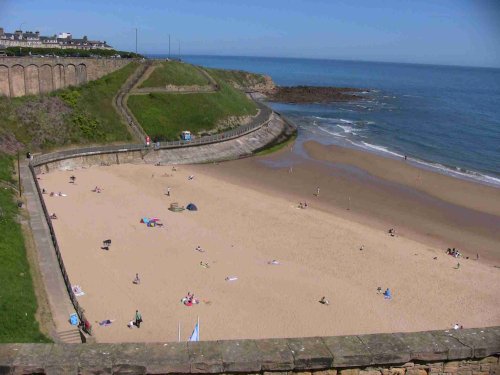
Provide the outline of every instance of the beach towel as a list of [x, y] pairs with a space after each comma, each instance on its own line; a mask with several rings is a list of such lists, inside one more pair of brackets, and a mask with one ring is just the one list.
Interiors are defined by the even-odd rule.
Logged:
[[73, 292], [77, 297], [85, 295], [85, 293], [81, 288], [79, 285], [73, 285], [72, 288]]
[[100, 326], [108, 326], [112, 324], [114, 320], [111, 320], [107, 319], [105, 320], [104, 320], [100, 322], [99, 323]]
[[238, 280], [238, 277], [234, 276], [229, 276], [224, 279], [227, 281], [234, 281]]

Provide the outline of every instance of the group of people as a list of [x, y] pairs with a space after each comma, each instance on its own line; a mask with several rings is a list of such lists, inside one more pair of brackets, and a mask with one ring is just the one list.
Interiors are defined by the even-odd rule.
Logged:
[[92, 191], [92, 192], [101, 193], [102, 189], [100, 187], [96, 186], [95, 187]]
[[396, 232], [394, 228], [390, 228], [388, 231], [389, 235], [392, 237], [394, 237], [396, 234]]
[[126, 325], [130, 328], [133, 328], [134, 326], [138, 328], [140, 328], [141, 323], [143, 322], [142, 315], [137, 309], [136, 311], [134, 320], [132, 320]]
[[[63, 197], [67, 195], [61, 192], [56, 193], [52, 192], [49, 195], [50, 197], [59, 196]], [[43, 194], [43, 191], [42, 192]]]
[[181, 302], [186, 306], [191, 306], [194, 304], [198, 304], [199, 302], [199, 300], [195, 298], [194, 293], [191, 293], [189, 291], [185, 297], [181, 299]]
[[298, 208], [301, 209], [306, 209], [308, 207], [308, 203], [305, 201], [304, 203], [300, 202], [299, 203]]
[[392, 299], [392, 295], [390, 289], [388, 288], [382, 293], [382, 289], [383, 288], [379, 287], [377, 289], [377, 294], [384, 294], [383, 295], [385, 300], [386, 299]]
[[461, 254], [459, 250], [455, 248], [448, 248], [446, 252], [446, 254], [452, 256], [456, 258], [461, 257]]

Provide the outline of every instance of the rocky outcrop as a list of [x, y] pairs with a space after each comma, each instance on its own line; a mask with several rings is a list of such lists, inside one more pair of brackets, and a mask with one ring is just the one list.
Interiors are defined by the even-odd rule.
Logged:
[[363, 98], [361, 95], [357, 95], [357, 93], [368, 91], [363, 89], [353, 88], [323, 87], [319, 86], [294, 86], [290, 87], [282, 86], [278, 86], [266, 93], [267, 100], [272, 101], [297, 104], [304, 103], [317, 103], [340, 102], [359, 100]]

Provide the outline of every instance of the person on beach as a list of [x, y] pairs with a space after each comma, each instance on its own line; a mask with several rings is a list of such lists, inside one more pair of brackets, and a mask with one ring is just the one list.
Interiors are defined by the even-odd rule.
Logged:
[[57, 216], [54, 212], [50, 217], [50, 219], [57, 219]]
[[170, 191], [171, 191], [170, 187], [167, 187], [167, 192], [166, 194], [169, 198], [170, 196]]
[[73, 183], [74, 185], [76, 178], [73, 174], [70, 178], [70, 183]]
[[140, 284], [140, 279], [138, 273], [136, 273], [136, 275], [133, 281], [133, 283], [137, 285]]
[[136, 324], [137, 328], [140, 328], [140, 324], [141, 324], [143, 320], [142, 321], [142, 316], [140, 312], [137, 310], [136, 309], [135, 318], [135, 326]]
[[205, 251], [201, 248], [202, 247], [198, 245], [195, 250], [199, 252], [203, 252]]
[[317, 187], [316, 196], [319, 197], [320, 191], [320, 187], [319, 186]]
[[389, 288], [387, 288], [383, 294], [384, 295], [384, 299], [391, 299], [392, 297], [391, 292]]
[[322, 304], [327, 305], [329, 305], [329, 299], [328, 301], [324, 295], [320, 300], [319, 302]]

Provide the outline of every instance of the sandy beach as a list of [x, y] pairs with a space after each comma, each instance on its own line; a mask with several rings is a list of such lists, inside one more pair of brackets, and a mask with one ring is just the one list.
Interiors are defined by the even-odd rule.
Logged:
[[[199, 316], [202, 340], [329, 335], [445, 329], [456, 323], [469, 327], [500, 325], [500, 291], [493, 286], [500, 285], [500, 270], [494, 266], [499, 259], [498, 248], [498, 188], [480, 194], [492, 204], [487, 206], [476, 196], [462, 205], [455, 204], [460, 198], [458, 191], [445, 200], [440, 192], [428, 193], [383, 177], [384, 167], [369, 176], [343, 167], [340, 159], [333, 160], [337, 168], [300, 160], [292, 167], [272, 168], [265, 164], [291, 158], [286, 149], [275, 155], [212, 165], [180, 166], [173, 172], [171, 166], [125, 165], [52, 172], [40, 176], [40, 185], [49, 192], [64, 192], [64, 197], [44, 196], [49, 210], [59, 217], [53, 221], [70, 280], [81, 286], [86, 295], [79, 298], [94, 326], [95, 336], [99, 342], [176, 341], [180, 322], [182, 339], [187, 340]], [[464, 250], [481, 252], [480, 261], [454, 258], [445, 254], [441, 243], [477, 245]], [[317, 144], [307, 144], [309, 156], [327, 162], [334, 152]], [[199, 211], [178, 213], [167, 210], [172, 201], [184, 206], [193, 201]], [[140, 328], [126, 328], [138, 308], [145, 320]], [[179, 301], [190, 291], [201, 303], [188, 307]], [[144, 217], [160, 219], [164, 227], [148, 227], [139, 220]], [[386, 300], [377, 290], [391, 288], [392, 299]], [[109, 251], [100, 249], [105, 238], [113, 240]], [[107, 319], [115, 320], [110, 326], [102, 327], [95, 323]], [[298, 201], [308, 201], [308, 209], [297, 209]], [[389, 227], [396, 227], [397, 237], [386, 234]], [[141, 277], [140, 286], [132, 283], [136, 272]], [[328, 306], [318, 303], [323, 295], [331, 302]], [[456, 243], [447, 242], [455, 234], [460, 235]], [[96, 186], [103, 188], [101, 194], [90, 191]], [[319, 197], [312, 196], [318, 186], [322, 187]], [[71, 174], [76, 176], [76, 184], [69, 183]], [[348, 211], [346, 205], [348, 195], [352, 198]], [[167, 187], [171, 187], [171, 197], [166, 196]], [[237, 277], [236, 281], [226, 281], [226, 277]], [[464, 192], [464, 199], [475, 192]], [[194, 250], [199, 244], [205, 252]], [[208, 263], [209, 268], [202, 267], [199, 262]], [[280, 264], [267, 264], [276, 259]]]

